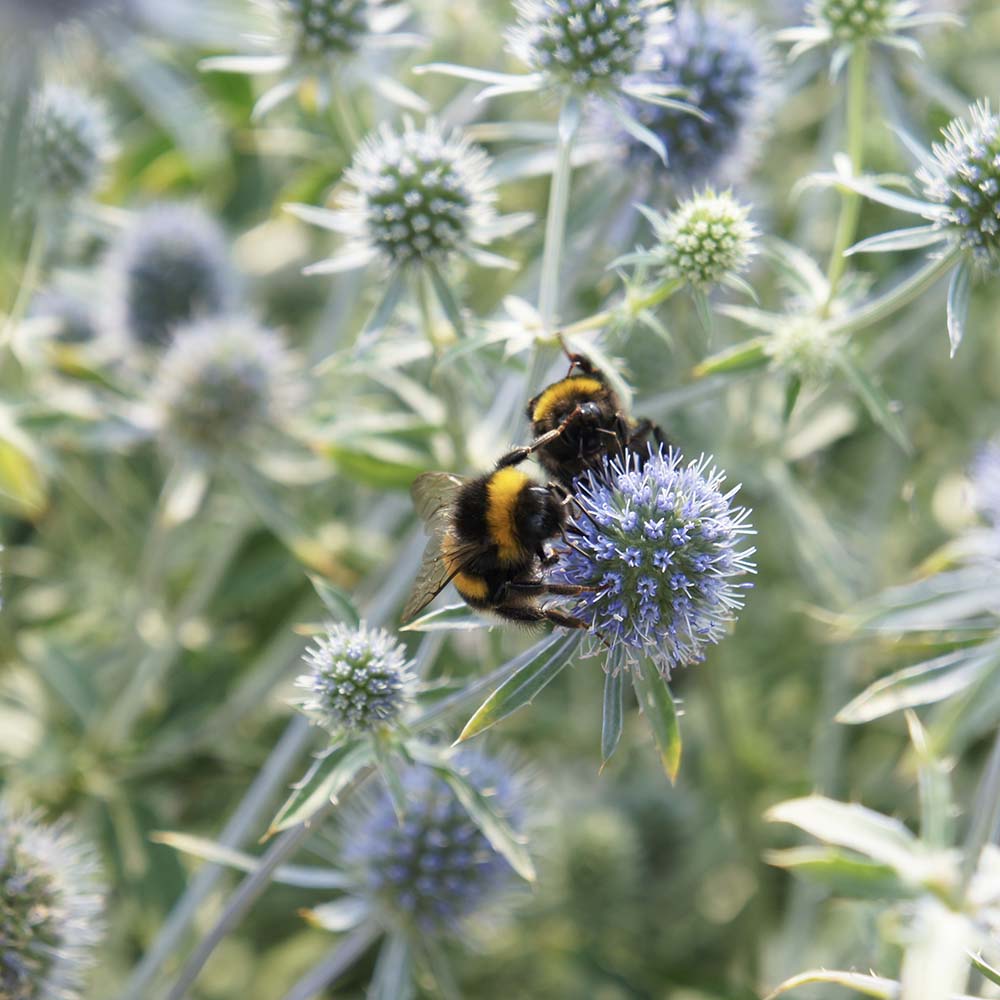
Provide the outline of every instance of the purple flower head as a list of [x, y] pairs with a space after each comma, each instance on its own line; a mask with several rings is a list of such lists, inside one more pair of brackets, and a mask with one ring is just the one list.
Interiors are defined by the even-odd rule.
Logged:
[[[590, 623], [595, 651], [610, 648], [611, 669], [635, 662], [640, 655], [649, 656], [665, 676], [676, 666], [701, 661], [708, 644], [718, 642], [743, 605], [743, 590], [751, 584], [738, 578], [754, 572], [753, 548], [742, 547], [743, 537], [754, 532], [747, 522], [749, 511], [732, 503], [738, 487], [723, 493], [724, 477], [705, 456], [685, 464], [679, 452], [661, 447], [645, 456], [628, 453], [577, 479], [575, 496], [580, 508], [572, 523], [574, 549], [561, 559], [553, 574], [555, 581], [601, 588], [580, 598], [572, 612]], [[598, 509], [610, 511], [611, 517], [597, 523], [590, 516]]]
[[[407, 804], [404, 820], [398, 820], [389, 793], [383, 790], [366, 811], [353, 816], [345, 832], [345, 863], [358, 880], [358, 891], [394, 924], [421, 933], [458, 930], [462, 921], [475, 913], [499, 893], [516, 884], [517, 877], [507, 861], [494, 850], [445, 781], [430, 769], [415, 764], [401, 773]], [[467, 781], [480, 791], [515, 830], [524, 827], [522, 780], [504, 762], [475, 751], [464, 751], [455, 758]]]

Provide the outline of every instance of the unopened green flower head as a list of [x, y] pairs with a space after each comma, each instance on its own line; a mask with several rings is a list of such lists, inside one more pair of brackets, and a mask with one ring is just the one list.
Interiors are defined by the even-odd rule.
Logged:
[[361, 41], [368, 33], [369, 0], [282, 0], [281, 7], [282, 14], [294, 31], [293, 50], [295, 56], [306, 59], [338, 54], [349, 54], [355, 51]]
[[816, 0], [811, 6], [813, 21], [828, 29], [833, 37], [839, 41], [850, 42], [883, 36], [889, 29], [891, 20], [901, 6], [912, 7], [912, 4], [900, 4], [899, 0]]
[[94, 961], [94, 951], [103, 934], [103, 891], [96, 856], [62, 825], [46, 826], [35, 815], [18, 812], [0, 799], [0, 996], [5, 1000], [76, 1000], [81, 996], [88, 973]]
[[978, 264], [995, 273], [1000, 271], [1000, 117], [985, 100], [970, 108], [967, 121], [957, 117], [943, 130], [943, 142], [933, 144], [933, 162], [918, 169], [917, 176], [929, 201], [944, 206], [944, 213], [935, 220], [935, 224], [956, 234], [960, 245], [972, 254]]
[[279, 335], [243, 317], [206, 319], [180, 329], [160, 362], [152, 392], [154, 403], [170, 442], [210, 457], [239, 448], [261, 430], [280, 424], [293, 406], [296, 393], [292, 361]]
[[745, 270], [755, 252], [756, 227], [749, 221], [749, 208], [741, 204], [728, 192], [717, 193], [709, 188], [678, 204], [675, 210], [664, 218], [653, 216], [658, 244], [651, 253], [665, 279], [678, 280], [703, 291]]
[[339, 623], [331, 626], [304, 655], [309, 671], [298, 677], [295, 683], [306, 694], [298, 704], [302, 711], [332, 732], [373, 730], [377, 727], [395, 723], [411, 700], [413, 683], [412, 665], [402, 644], [384, 629], [366, 626], [363, 622], [354, 628]]
[[518, 24], [509, 34], [510, 48], [515, 55], [532, 69], [552, 78], [555, 82], [579, 91], [592, 91], [615, 87], [623, 78], [636, 70], [640, 55], [654, 27], [665, 22], [669, 15], [668, 5], [658, 0], [517, 0]]
[[830, 333], [826, 326], [814, 317], [804, 316], [787, 316], [766, 341], [765, 348], [775, 368], [787, 374], [807, 380], [819, 381], [828, 377], [833, 370], [836, 353], [844, 345], [844, 336]]
[[103, 171], [110, 154], [110, 131], [102, 107], [86, 94], [68, 87], [51, 85], [44, 88], [33, 100], [27, 121], [24, 179], [28, 196], [42, 203], [62, 203], [92, 194], [102, 179]]
[[407, 120], [401, 133], [384, 124], [360, 146], [345, 177], [354, 188], [344, 204], [354, 251], [381, 258], [392, 267], [421, 262], [439, 264], [457, 252], [467, 251], [493, 238], [489, 230], [494, 218], [495, 187], [487, 174], [489, 161], [485, 153], [456, 131], [447, 131], [432, 121], [420, 127]]

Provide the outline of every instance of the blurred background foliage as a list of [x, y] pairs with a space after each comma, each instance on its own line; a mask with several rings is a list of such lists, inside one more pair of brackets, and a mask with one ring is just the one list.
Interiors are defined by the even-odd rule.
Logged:
[[[352, 358], [349, 348], [373, 301], [374, 284], [355, 275], [303, 278], [300, 268], [329, 254], [331, 241], [281, 210], [284, 202], [323, 203], [354, 147], [343, 120], [311, 104], [309, 91], [262, 122], [250, 123], [254, 78], [197, 71], [201, 57], [230, 52], [248, 14], [242, 0], [226, 0], [206, 36], [147, 28], [115, 52], [94, 38], [74, 37], [45, 55], [44, 73], [90, 90], [105, 103], [118, 150], [96, 201], [63, 217], [35, 282], [77, 295], [99, 324], [111, 306], [104, 257], [129, 213], [158, 200], [195, 199], [225, 227], [247, 309], [285, 335], [309, 377], [309, 405], [290, 435], [261, 443], [247, 461], [186, 473], [142, 420], [150, 359], [108, 364], [94, 344], [65, 345], [17, 331], [0, 375], [0, 489], [4, 606], [0, 621], [0, 760], [6, 792], [53, 815], [73, 814], [100, 847], [112, 886], [109, 935], [90, 996], [115, 997], [200, 864], [149, 838], [157, 830], [182, 830], [215, 839], [283, 734], [306, 628], [324, 614], [307, 574], [318, 574], [351, 595], [366, 616], [393, 625], [421, 546], [407, 492], [414, 475], [428, 468], [483, 469], [511, 441], [496, 373], [524, 371], [524, 356], [504, 359], [502, 345], [460, 353], [444, 371], [434, 366], [408, 307], [370, 357]], [[717, 315], [710, 342], [688, 300], [676, 296], [659, 313], [670, 340], [636, 324], [610, 346], [635, 391], [636, 411], [661, 422], [686, 453], [711, 452], [743, 488], [758, 534], [758, 581], [736, 631], [699, 666], [676, 673], [672, 687], [683, 707], [684, 760], [676, 787], [666, 781], [642, 726], [630, 725], [615, 760], [597, 777], [602, 675], [594, 663], [580, 663], [487, 739], [530, 761], [546, 805], [536, 837], [541, 881], [510, 913], [453, 950], [465, 996], [721, 999], [749, 997], [810, 965], [884, 969], [899, 957], [878, 931], [878, 906], [839, 903], [766, 863], [765, 851], [793, 843], [793, 834], [762, 819], [775, 802], [815, 790], [911, 821], [917, 816], [916, 768], [901, 715], [854, 728], [835, 724], [832, 715], [873, 680], [950, 646], [941, 636], [864, 635], [846, 628], [842, 613], [886, 587], [915, 578], [923, 561], [974, 521], [965, 471], [979, 443], [996, 434], [1000, 409], [1000, 287], [979, 285], [963, 349], [948, 359], [942, 286], [861, 338], [865, 362], [896, 406], [913, 448], [906, 455], [841, 387], [822, 388], [782, 423], [783, 382], [772, 375], [691, 377], [698, 360], [747, 336], [740, 324]], [[793, 190], [840, 147], [841, 94], [817, 59], [780, 67], [761, 160], [740, 190], [760, 228], [826, 259], [838, 202], [833, 192]], [[925, 35], [926, 62], [882, 53], [873, 71], [865, 153], [873, 171], [907, 172], [912, 164], [885, 121], [901, 123], [924, 144], [973, 97], [1000, 93], [1000, 11], [988, 0], [961, 5], [967, 27]], [[202, 1000], [274, 1000], [330, 948], [331, 936], [296, 915], [323, 895], [275, 885], [217, 951], [192, 994]], [[407, 66], [435, 59], [508, 70], [497, 39], [511, 15], [507, 3], [415, 1], [413, 22], [431, 41], [394, 65], [396, 73], [453, 123], [535, 121], [553, 111], [534, 97], [506, 97], [481, 107], [453, 79], [409, 76]], [[576, 171], [569, 219], [567, 320], [602, 309], [621, 285], [605, 263], [646, 233], [611, 223], [604, 164], [592, 162]], [[475, 316], [501, 316], [505, 294], [529, 294], [541, 249], [539, 224], [499, 247], [524, 265], [523, 273], [468, 270], [461, 287]], [[435, 672], [455, 679], [485, 671], [530, 641], [514, 630], [449, 635]], [[524, 146], [478, 131], [502, 174], [501, 209], [545, 215], [546, 178], [519, 175]], [[970, 803], [997, 718], [942, 730], [938, 751], [953, 760], [958, 802]], [[140, 51], [145, 64], [168, 70], [189, 102], [166, 129], [120, 62]], [[362, 85], [349, 94], [356, 127], [396, 113]], [[915, 264], [907, 253], [866, 258], [861, 264], [877, 282], [896, 280]], [[765, 307], [781, 307], [774, 268], [761, 256], [749, 276]], [[865, 202], [859, 238], [898, 227], [897, 212]], [[797, 23], [796, 3], [757, 3], [757, 18], [770, 29]], [[236, 877], [228, 873], [204, 905], [195, 930], [207, 927]], [[355, 968], [335, 995], [362, 996], [372, 960]], [[295, 745], [284, 784], [300, 774], [314, 737]], [[257, 830], [281, 801], [281, 787], [263, 804]], [[654, 208], [670, 208], [666, 186], [649, 195]]]

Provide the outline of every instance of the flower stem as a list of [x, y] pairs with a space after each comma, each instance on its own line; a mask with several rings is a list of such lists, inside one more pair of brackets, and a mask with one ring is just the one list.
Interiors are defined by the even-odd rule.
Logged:
[[646, 294], [634, 299], [626, 298], [619, 308], [601, 311], [563, 328], [563, 333], [569, 336], [601, 328], [615, 319], [617, 314], [623, 313], [628, 319], [632, 319], [644, 310], [653, 308], [669, 298], [683, 285], [678, 279], [662, 283]]
[[[853, 176], [861, 175], [863, 164], [865, 112], [867, 103], [866, 89], [869, 66], [869, 49], [866, 41], [858, 41], [853, 47], [848, 66], [846, 109], [847, 152], [851, 163]], [[827, 273], [829, 288], [826, 301], [821, 312], [821, 317], [826, 318], [829, 313], [848, 262], [843, 253], [854, 241], [860, 213], [860, 197], [856, 192], [847, 191], [842, 194], [841, 209]]]
[[961, 253], [959, 246], [952, 246], [940, 257], [928, 260], [924, 266], [884, 295], [830, 322], [828, 334], [852, 333], [873, 325], [888, 317], [914, 300], [955, 264]]
[[382, 932], [375, 923], [367, 922], [356, 928], [346, 937], [316, 966], [297, 982], [285, 996], [283, 1000], [313, 1000], [327, 987], [334, 983], [348, 971], [365, 953]]
[[571, 182], [571, 154], [579, 123], [580, 111], [576, 98], [570, 97], [565, 100], [560, 113], [557, 132], [557, 157], [550, 188], [545, 233], [539, 295], [539, 310], [543, 329], [546, 334], [552, 334], [559, 301], [559, 280], [565, 237], [568, 205]]

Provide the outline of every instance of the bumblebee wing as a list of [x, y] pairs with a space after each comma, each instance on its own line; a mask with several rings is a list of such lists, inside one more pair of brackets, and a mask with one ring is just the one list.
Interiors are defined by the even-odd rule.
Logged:
[[[402, 613], [402, 620], [405, 624], [416, 617], [443, 589], [459, 573], [485, 548], [477, 543], [456, 545], [446, 531], [432, 535], [428, 543], [410, 597]], [[444, 550], [446, 542], [448, 546], [446, 559]]]
[[411, 488], [411, 494], [417, 514], [430, 530], [437, 528], [437, 522], [447, 515], [464, 481], [461, 477], [445, 472], [426, 472], [415, 478]]

